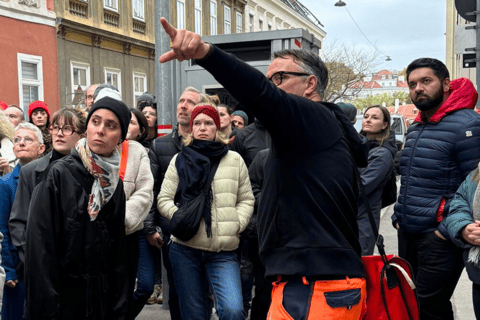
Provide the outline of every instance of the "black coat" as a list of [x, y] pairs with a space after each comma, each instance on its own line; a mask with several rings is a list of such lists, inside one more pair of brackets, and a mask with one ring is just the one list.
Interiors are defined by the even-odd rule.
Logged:
[[22, 166], [20, 173], [19, 182], [9, 221], [9, 228], [13, 244], [17, 248], [21, 263], [18, 275], [23, 280], [23, 264], [25, 260], [26, 230], [28, 211], [31, 197], [33, 190], [37, 184], [40, 176], [52, 162], [63, 157], [63, 155], [53, 150], [50, 153], [39, 159]]
[[254, 159], [258, 152], [265, 149], [270, 147], [271, 143], [271, 139], [269, 134], [266, 130], [264, 126], [255, 118], [255, 122], [249, 125], [245, 128], [237, 133], [235, 138], [230, 148], [230, 149], [239, 153], [245, 161], [247, 168], [249, 168]]
[[95, 220], [91, 222], [87, 209], [90, 190], [85, 189], [76, 177], [68, 170], [67, 165], [73, 168], [85, 182], [87, 189], [91, 189], [94, 179], [92, 175], [85, 169], [77, 152], [73, 150], [71, 155], [53, 163], [48, 172], [33, 191], [28, 219], [25, 273], [25, 280], [27, 291], [27, 313], [29, 319], [126, 319], [128, 296], [126, 270], [127, 259], [125, 237], [125, 195], [121, 179], [112, 197], [102, 209]]
[[174, 127], [172, 133], [156, 139], [151, 143], [151, 148], [155, 155], [158, 168], [156, 173], [152, 172], [155, 180], [154, 191], [154, 198], [152, 207], [147, 217], [144, 221], [144, 234], [151, 234], [155, 232], [156, 225], [160, 227], [164, 233], [170, 234], [170, 220], [160, 215], [157, 209], [157, 197], [164, 179], [165, 174], [172, 158], [182, 149], [182, 138], [178, 132], [178, 127]]
[[366, 165], [366, 150], [361, 145], [361, 139], [340, 108], [333, 104], [317, 102], [279, 90], [259, 71], [212, 45], [211, 50], [205, 58], [196, 62], [212, 74], [219, 83], [256, 117], [260, 120], [270, 134], [272, 143], [266, 165], [264, 186], [258, 212], [259, 254], [265, 266], [267, 279], [276, 279], [277, 275], [331, 279], [341, 279], [346, 277], [364, 277], [365, 273], [360, 256], [360, 247], [358, 239], [357, 210], [358, 185], [354, 171], [355, 162], [352, 158], [347, 141], [356, 160]]

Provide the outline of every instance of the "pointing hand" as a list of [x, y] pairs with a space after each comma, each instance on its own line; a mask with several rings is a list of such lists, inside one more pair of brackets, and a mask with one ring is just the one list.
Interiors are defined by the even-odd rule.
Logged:
[[160, 64], [176, 59], [181, 62], [182, 61], [192, 59], [200, 59], [204, 58], [210, 49], [210, 44], [202, 42], [201, 36], [190, 31], [184, 30], [178, 30], [171, 25], [163, 16], [160, 21], [165, 31], [169, 36], [172, 44], [172, 50], [163, 54], [159, 59]]

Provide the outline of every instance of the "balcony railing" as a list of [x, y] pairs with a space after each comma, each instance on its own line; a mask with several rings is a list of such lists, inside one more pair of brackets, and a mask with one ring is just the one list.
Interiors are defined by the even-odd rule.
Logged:
[[133, 19], [133, 31], [138, 33], [145, 34], [146, 32], [146, 23]]
[[105, 24], [117, 27], [119, 26], [119, 19], [120, 15], [117, 13], [110, 11], [104, 10], [104, 22]]
[[79, 0], [70, 0], [69, 3], [69, 12], [73, 15], [85, 18], [88, 18], [88, 2]]

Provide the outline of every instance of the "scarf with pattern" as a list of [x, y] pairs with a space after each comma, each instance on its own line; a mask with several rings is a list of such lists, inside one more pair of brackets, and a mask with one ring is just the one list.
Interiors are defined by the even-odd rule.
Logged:
[[78, 153], [79, 154], [83, 164], [88, 171], [95, 179], [92, 188], [91, 194], [89, 195], [88, 212], [92, 221], [95, 220], [103, 206], [112, 198], [117, 186], [119, 178], [119, 172], [120, 156], [115, 148], [111, 157], [102, 157], [92, 152], [86, 144], [86, 139], [82, 137], [76, 144], [75, 148]]

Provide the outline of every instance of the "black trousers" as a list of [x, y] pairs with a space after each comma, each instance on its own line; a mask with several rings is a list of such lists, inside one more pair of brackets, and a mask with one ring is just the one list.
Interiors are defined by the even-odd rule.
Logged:
[[420, 319], [424, 320], [435, 319], [453, 320], [454, 318], [452, 305], [450, 299], [454, 291], [462, 272], [464, 266], [462, 250], [456, 246], [450, 241], [441, 239], [432, 232], [420, 234], [414, 234], [401, 231], [398, 231], [398, 250], [399, 256], [405, 259], [411, 264], [416, 282], [418, 298], [420, 310]]

